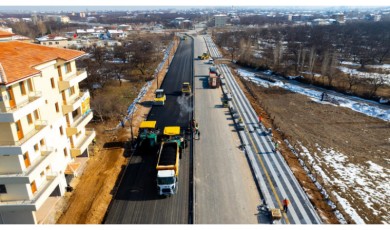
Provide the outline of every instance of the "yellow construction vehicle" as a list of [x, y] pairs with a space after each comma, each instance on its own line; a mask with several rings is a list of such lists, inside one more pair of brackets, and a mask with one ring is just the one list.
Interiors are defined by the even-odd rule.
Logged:
[[191, 87], [189, 82], [183, 82], [181, 92], [183, 93], [181, 94], [190, 95], [191, 93]]
[[203, 53], [201, 56], [198, 56], [198, 59], [202, 60], [206, 60], [210, 58], [210, 56], [208, 52]]
[[163, 105], [165, 104], [166, 96], [163, 89], [157, 89], [155, 92], [154, 105]]

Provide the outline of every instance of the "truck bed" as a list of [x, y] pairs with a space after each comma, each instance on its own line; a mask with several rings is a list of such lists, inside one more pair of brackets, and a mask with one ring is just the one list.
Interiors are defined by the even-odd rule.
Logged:
[[169, 142], [163, 144], [159, 160], [158, 165], [164, 166], [169, 165], [174, 165], [176, 162], [177, 147], [177, 143], [175, 142]]

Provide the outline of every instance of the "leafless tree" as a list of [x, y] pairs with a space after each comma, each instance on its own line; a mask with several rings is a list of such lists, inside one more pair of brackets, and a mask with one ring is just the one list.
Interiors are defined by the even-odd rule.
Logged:
[[378, 89], [384, 85], [384, 80], [383, 76], [377, 76], [370, 78], [366, 78], [367, 83], [368, 81], [369, 86], [368, 93], [369, 97], [373, 97], [376, 93]]

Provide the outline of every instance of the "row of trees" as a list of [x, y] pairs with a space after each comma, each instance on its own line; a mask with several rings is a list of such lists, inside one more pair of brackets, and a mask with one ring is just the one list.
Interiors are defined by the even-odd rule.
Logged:
[[[90, 56], [80, 60], [76, 65], [82, 68], [86, 68], [88, 78], [81, 83], [81, 87], [89, 89], [92, 95], [91, 107], [95, 109], [95, 113], [101, 121], [113, 117], [109, 114], [120, 114], [127, 110], [113, 102], [112, 98], [118, 97], [118, 95], [106, 95], [99, 93], [101, 88], [110, 87], [115, 83], [117, 87], [121, 87], [124, 79], [134, 83], [134, 85], [142, 85], [146, 80], [150, 80], [153, 75], [156, 68], [162, 59], [163, 51], [173, 38], [173, 34], [161, 35], [152, 34], [139, 37], [130, 38], [122, 41], [122, 46], [116, 46], [112, 48], [93, 46], [85, 50]], [[137, 89], [131, 89], [128, 96], [132, 98], [137, 94]], [[118, 92], [123, 90], [118, 88]], [[116, 93], [114, 91], [110, 93]]]
[[[284, 75], [306, 75], [307, 79], [312, 83], [316, 80], [315, 74], [321, 74], [322, 84], [331, 87], [335, 87], [334, 83], [336, 79], [343, 75], [338, 69], [340, 61], [351, 61], [360, 64], [360, 70], [365, 71], [367, 64], [383, 64], [385, 60], [390, 59], [390, 24], [386, 22], [377, 22], [375, 23], [361, 22], [342, 25], [316, 26], [314, 27], [307, 26], [287, 27], [275, 27], [259, 29], [251, 29], [240, 31], [231, 31], [219, 33], [214, 33], [215, 40], [218, 45], [226, 48], [232, 60], [234, 59], [244, 64], [265, 69], [271, 69]], [[377, 90], [383, 83], [383, 78], [379, 77], [367, 80], [369, 84], [374, 86], [370, 88], [369, 96], [373, 96]], [[355, 75], [350, 74], [343, 80], [348, 83], [349, 90], [359, 82]], [[257, 58], [253, 56], [253, 50], [258, 50], [262, 58]]]

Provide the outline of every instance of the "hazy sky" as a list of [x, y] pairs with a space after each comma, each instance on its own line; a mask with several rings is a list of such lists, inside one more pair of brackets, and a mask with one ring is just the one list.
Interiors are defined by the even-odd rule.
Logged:
[[1, 0], [0, 6], [13, 6], [17, 5], [21, 6], [36, 5], [64, 5], [73, 6], [88, 5], [93, 6], [102, 5], [111, 6], [115, 5], [138, 6], [282, 6], [288, 6], [292, 5], [297, 6], [370, 6], [390, 6], [390, 1], [378, 0], [274, 0], [270, 1], [262, 0], [140, 0], [79, 0], [57, 1], [41, 0]]

